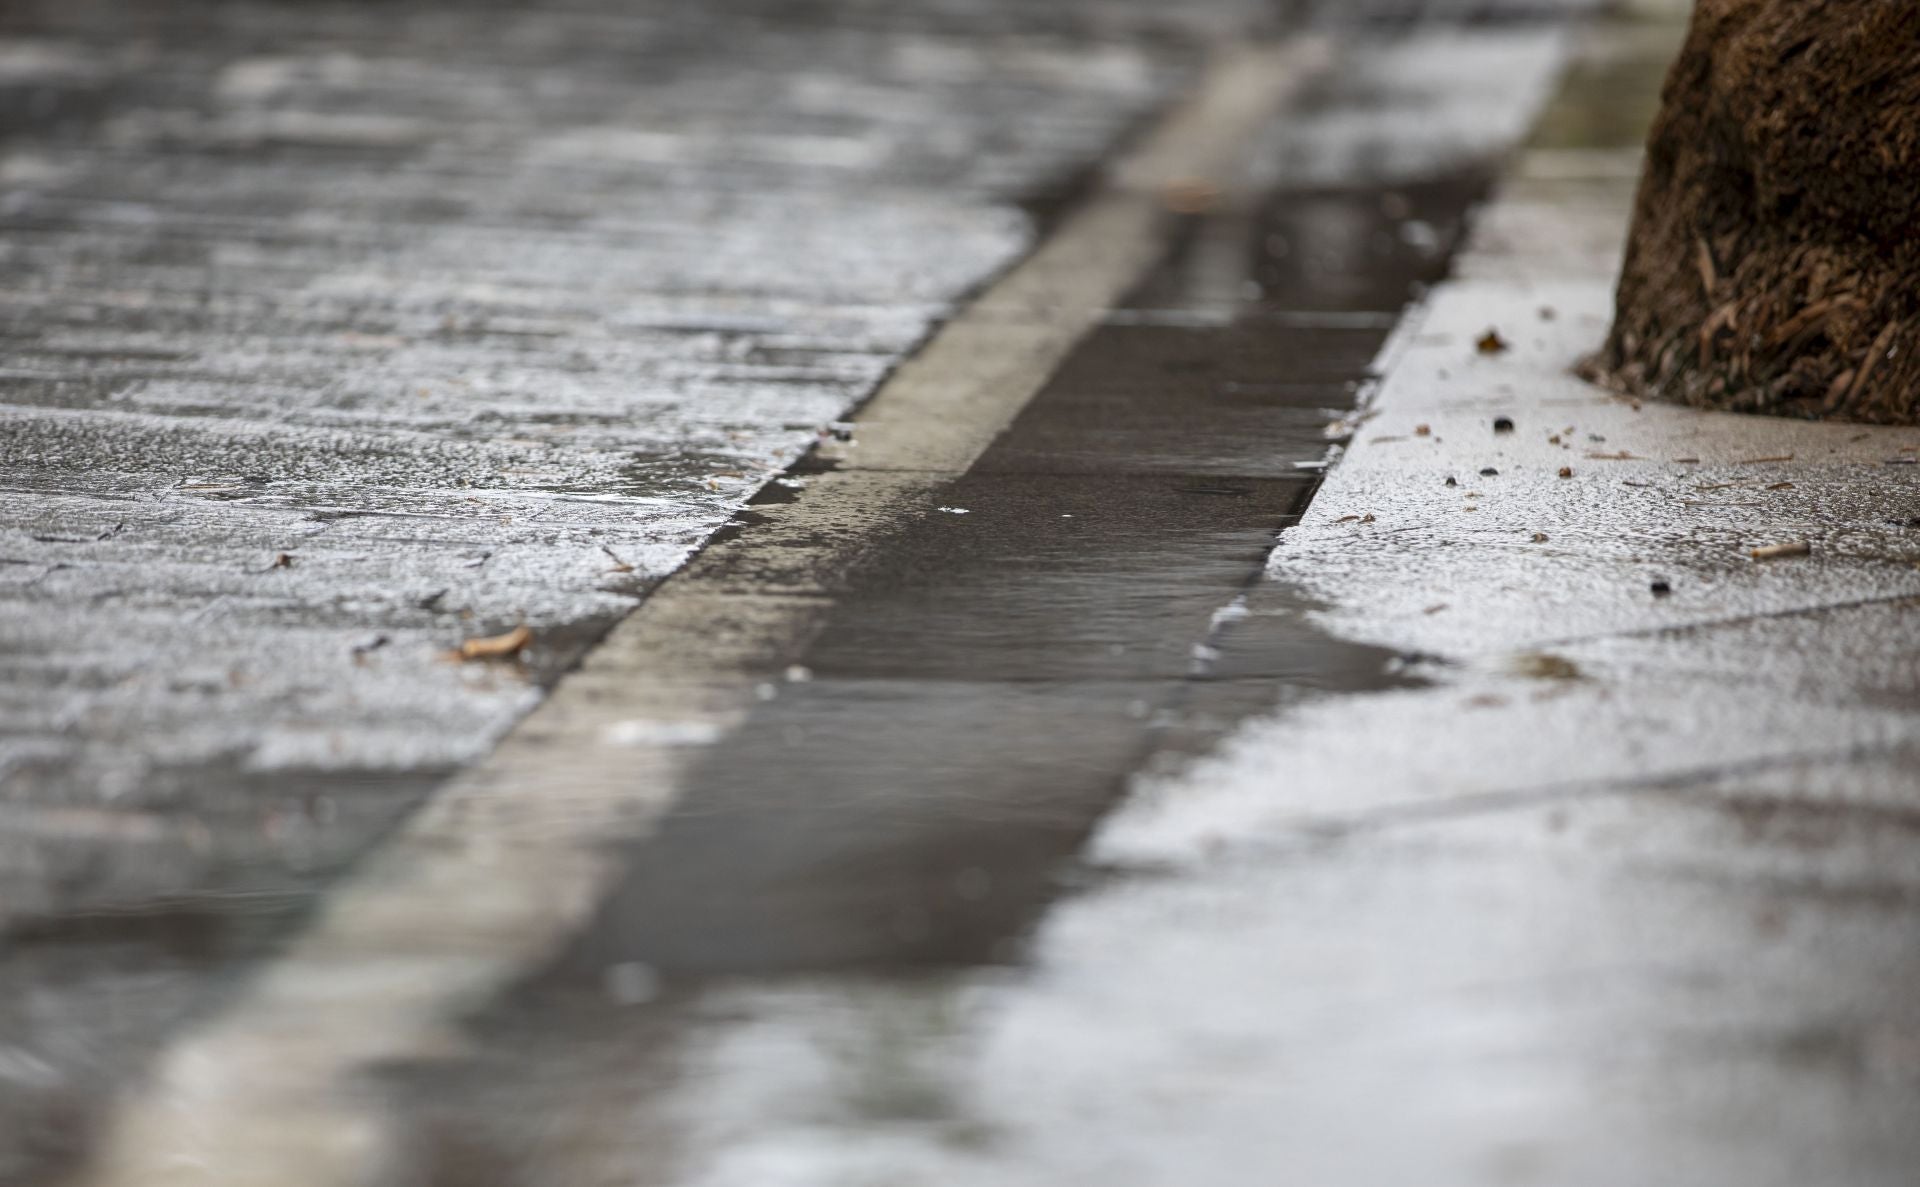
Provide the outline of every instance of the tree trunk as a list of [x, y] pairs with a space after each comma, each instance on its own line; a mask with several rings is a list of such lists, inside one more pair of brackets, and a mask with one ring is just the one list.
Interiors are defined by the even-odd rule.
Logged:
[[1698, 0], [1689, 37], [1668, 81], [1650, 143], [1610, 339], [1598, 362], [1602, 377], [1623, 390], [1721, 409], [1883, 423], [1920, 424], [1920, 0]]

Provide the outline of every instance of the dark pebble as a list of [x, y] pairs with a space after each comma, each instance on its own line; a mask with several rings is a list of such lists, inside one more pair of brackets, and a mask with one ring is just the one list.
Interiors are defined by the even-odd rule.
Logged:
[[1457, 487], [1457, 480], [1453, 477], [1450, 476], [1445, 479], [1444, 485], [1448, 487]]
[[1509, 433], [1514, 431], [1515, 427], [1514, 423], [1510, 418], [1504, 417], [1494, 419], [1493, 428], [1496, 433]]
[[1650, 588], [1653, 595], [1657, 597], [1663, 597], [1668, 595], [1672, 592], [1670, 583], [1666, 580], [1662, 579], [1656, 579], [1651, 584]]
[[1480, 476], [1497, 476], [1499, 472], [1496, 468], [1489, 467], [1479, 470]]

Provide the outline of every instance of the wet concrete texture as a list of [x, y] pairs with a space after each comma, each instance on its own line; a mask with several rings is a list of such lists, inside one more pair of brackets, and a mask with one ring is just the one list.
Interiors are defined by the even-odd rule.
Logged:
[[[1280, 697], [1402, 685], [1390, 649], [1348, 646], [1316, 633], [1270, 589], [1253, 606], [1238, 598], [1317, 480], [1329, 423], [1349, 411], [1415, 282], [1436, 280], [1477, 188], [1469, 166], [1457, 178], [1373, 179], [1285, 194], [1269, 208], [1197, 218], [1171, 262], [1087, 339], [993, 449], [862, 565], [821, 574], [783, 572], [783, 588], [833, 599], [823, 628], [797, 657], [804, 677], [771, 682], [765, 702], [686, 774], [680, 795], [652, 837], [621, 857], [627, 878], [562, 962], [473, 1024], [474, 1056], [389, 1077], [435, 1182], [599, 1182], [919, 1181], [918, 1138], [992, 1151], [1000, 1120], [974, 1116], [973, 1086], [935, 1049], [971, 1029], [969, 1000], [1030, 962], [1036, 920], [1070, 888], [1097, 894], [1103, 871], [1071, 859], [1141, 767], [1171, 771]], [[830, 1155], [818, 1165], [779, 1146], [791, 1108], [828, 1117]], [[810, 1026], [848, 1029], [821, 1041], [853, 1063], [854, 1100], [812, 1079]], [[987, 1181], [1079, 1181], [1012, 1152]], [[799, 1019], [774, 1018], [770, 1049], [752, 1040], [765, 1002], [793, 1004]], [[1311, 274], [1276, 266], [1297, 242], [1315, 247]], [[1515, 87], [1541, 75], [1539, 39], [1522, 52]], [[1314, 229], [1331, 223], [1363, 232], [1325, 244]], [[769, 1128], [749, 1138], [731, 1128], [757, 1115]], [[744, 1042], [716, 1068], [712, 1041]], [[1435, 237], [1399, 233], [1416, 219]]]
[[[604, 969], [636, 961], [664, 979], [920, 964], [962, 965], [1016, 959], [1030, 923], [1057, 891], [1066, 864], [1142, 762], [1203, 749], [1244, 712], [1272, 704], [1280, 679], [1304, 689], [1386, 687], [1393, 653], [1316, 637], [1292, 604], [1255, 617], [1231, 606], [1316, 487], [1329, 421], [1351, 410], [1399, 310], [1421, 284], [1438, 280], [1484, 182], [1470, 155], [1453, 175], [1402, 187], [1368, 178], [1346, 189], [1314, 188], [1191, 219], [1167, 261], [1079, 347], [966, 475], [939, 489], [940, 506], [895, 534], [863, 564], [816, 576], [835, 606], [797, 661], [807, 679], [788, 682], [687, 777], [673, 810], [628, 860], [631, 872], [563, 966], [594, 984]], [[1347, 86], [1337, 75], [1302, 98], [1301, 136]], [[1326, 244], [1314, 232], [1331, 218], [1370, 230]], [[1288, 269], [1294, 242], [1315, 244], [1311, 271]], [[1415, 220], [1435, 238], [1398, 234]]]
[[[0, 916], [130, 903], [204, 887], [305, 890], [364, 846], [448, 769], [476, 758], [605, 629], [876, 383], [971, 291], [1030, 249], [1037, 229], [1022, 204], [1066, 187], [1190, 77], [1201, 40], [1252, 18], [1226, 0], [1158, 14], [1141, 5], [849, 6], [830, 19], [775, 4], [589, 4], [470, 12], [457, 5], [13, 4], [0, 19], [0, 251], [4, 256], [0, 535], [0, 772], [18, 845], [0, 839]], [[447, 647], [524, 622], [535, 630], [524, 670], [442, 663]], [[106, 834], [151, 833], [154, 860], [136, 860]]]
[[[0, 878], [0, 1181], [74, 1152], [93, 1113], [176, 1024], [213, 1013], [249, 962], [305, 919], [311, 895], [541, 698], [542, 687], [877, 383], [972, 291], [1031, 248], [1041, 210], [1190, 79], [1204, 42], [1255, 17], [1231, 2], [1193, 5], [837, 5], [831, 14], [776, 5], [8, 4], [0, 25], [0, 339]], [[445, 663], [450, 645], [525, 621], [536, 633], [523, 667]]]
[[[1620, 130], [1555, 109], [1450, 284], [1385, 349], [1392, 370], [1361, 418], [1349, 414], [1409, 284], [1437, 279], [1478, 184], [1473, 166], [1517, 129], [1556, 61], [1552, 32], [1499, 30], [1349, 46], [1333, 78], [1266, 149], [1301, 185], [1268, 208], [1225, 207], [1193, 220], [1170, 263], [1096, 330], [966, 476], [861, 466], [857, 448], [824, 451], [738, 517], [729, 538], [777, 543], [812, 523], [782, 510], [884, 489], [906, 513], [857, 547], [739, 565], [718, 548], [687, 571], [732, 588], [737, 611], [692, 645], [797, 661], [724, 739], [690, 737], [672, 808], [652, 840], [608, 852], [627, 879], [571, 953], [458, 1036], [357, 1088], [395, 1112], [394, 1183], [1007, 1184], [1311, 1181], [1345, 1183], [1903, 1183], [1911, 1176], [1920, 1025], [1900, 990], [1913, 974], [1916, 569], [1909, 438], [1744, 422], [1607, 402], [1566, 375], [1604, 308], [1609, 214], [1632, 164], [1581, 139]], [[1255, 580], [1272, 534], [1302, 512], [1336, 418], [1354, 433], [1331, 481]], [[559, 787], [550, 805], [479, 840], [539, 846], [542, 822], [580, 808]], [[147, 1010], [219, 1009], [174, 993], [163, 966], [125, 1041], [143, 1042]], [[1646, 74], [1595, 65], [1643, 31], [1587, 42], [1578, 85]], [[808, 630], [772, 641], [754, 606], [804, 602]], [[1808, 537], [1809, 560], [1755, 563], [1750, 546]], [[57, 1061], [27, 1050], [7, 1074], [54, 1084]], [[1407, 113], [1437, 111], [1464, 129], [1449, 139]], [[1512, 347], [1492, 357], [1472, 345], [1492, 325]], [[316, 968], [317, 984], [381, 972]]]
[[[1506, 278], [1445, 285], [1405, 342], [1369, 420], [1271, 566], [1279, 588], [1320, 599], [1316, 620], [1344, 638], [1428, 655], [1425, 686], [1308, 703], [1240, 730], [1213, 758], [1143, 781], [1088, 849], [1106, 875], [1046, 916], [1021, 974], [912, 984], [804, 979], [719, 992], [680, 1049], [673, 1115], [693, 1156], [674, 1182], [1117, 1183], [1300, 1181], [1340, 1183], [1905, 1183], [1912, 1179], [1920, 1023], [1913, 1006], [1920, 679], [1913, 544], [1891, 525], [1913, 501], [1907, 435], [1766, 424], [1609, 402], [1566, 374], [1582, 347], [1598, 340], [1610, 276], [1502, 236], [1462, 269]], [[1820, 540], [1808, 561], [1756, 563], [1747, 547], [1803, 532]], [[1578, 221], [1614, 191], [1619, 161], [1597, 161]], [[1473, 343], [1492, 323], [1516, 346], [1484, 359]], [[1650, 575], [1665, 574], [1675, 593], [1655, 598]]]
[[[1617, 1184], [1904, 1184], [1919, 1159], [1911, 1124], [1920, 1095], [1920, 1019], [1913, 1006], [1920, 640], [1909, 435], [1772, 424], [1611, 402], [1567, 374], [1600, 330], [1610, 276], [1597, 252], [1553, 244], [1536, 177], [1582, 197], [1564, 215], [1574, 244], [1620, 188], [1621, 160], [1592, 158], [1575, 174], [1562, 144], [1524, 156], [1513, 188], [1487, 219], [1480, 244], [1397, 342], [1388, 379], [1331, 478], [1240, 605], [1256, 621], [1309, 594], [1313, 620], [1340, 638], [1408, 656], [1420, 685], [1294, 703], [1285, 713], [1243, 725], [1209, 758], [1145, 775], [1087, 846], [1086, 878], [1037, 924], [1016, 967], [971, 972], [724, 979], [693, 990], [632, 964], [605, 986], [662, 995], [626, 1014], [544, 987], [579, 1009], [570, 1043], [511, 1009], [499, 1014], [470, 1076], [426, 1076], [430, 1107], [460, 1155], [444, 1182], [490, 1166], [500, 1181], [840, 1184], [1247, 1183]], [[1805, 561], [1754, 562], [1750, 546], [1802, 534], [1816, 543]], [[482, 1112], [513, 1117], [497, 1155], [464, 1120]], [[1491, 324], [1514, 346], [1495, 358], [1473, 346]], [[514, 1092], [499, 1082], [529, 1064], [537, 1070]], [[583, 1106], [578, 1082], [604, 1086]]]

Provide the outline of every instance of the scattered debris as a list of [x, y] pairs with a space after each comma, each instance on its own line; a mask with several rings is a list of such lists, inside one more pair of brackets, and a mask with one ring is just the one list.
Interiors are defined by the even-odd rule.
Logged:
[[1744, 465], [1749, 464], [1758, 464], [1791, 462], [1795, 460], [1795, 454], [1791, 454], [1744, 459], [1736, 463]]
[[1431, 425], [1423, 423], [1415, 426], [1413, 432], [1416, 437], [1427, 437], [1431, 436]]
[[1547, 533], [1541, 532], [1534, 532], [1531, 537], [1531, 541], [1537, 544], [1549, 542], [1550, 538]]
[[784, 679], [789, 683], [806, 683], [812, 680], [813, 674], [810, 669], [802, 665], [795, 664], [787, 667], [784, 672]]
[[1580, 680], [1584, 675], [1574, 662], [1563, 657], [1544, 652], [1532, 652], [1514, 656], [1506, 666], [1513, 674], [1532, 679], [1561, 680]]
[[378, 635], [369, 642], [355, 646], [351, 650], [352, 661], [357, 665], [361, 665], [365, 663], [366, 656], [387, 646], [391, 641], [388, 635]]
[[1664, 597], [1670, 595], [1672, 591], [1671, 584], [1665, 579], [1654, 579], [1650, 584], [1650, 592], [1656, 597]]
[[1588, 460], [1622, 461], [1629, 460], [1642, 460], [1624, 449], [1615, 453], [1600, 453], [1590, 452], [1585, 455]]
[[1674, 459], [1675, 464], [1683, 464], [1696, 465], [1701, 463], [1701, 459], [1697, 457], [1683, 457]]
[[441, 588], [416, 601], [416, 607], [423, 610], [434, 611], [439, 608], [439, 603], [449, 591], [447, 588]]
[[607, 572], [624, 574], [634, 572], [634, 566], [624, 561], [607, 546], [601, 545], [601, 551], [614, 562], [614, 567]]
[[1779, 491], [1795, 489], [1795, 483], [1791, 482], [1779, 482], [1765, 487], [1769, 491]]
[[1450, 476], [1445, 479], [1444, 484], [1447, 487], [1457, 487], [1458, 483], [1454, 477]]
[[1750, 551], [1751, 558], [1756, 561], [1764, 561], [1809, 556], [1813, 550], [1809, 541], [1799, 540], [1779, 544], [1755, 548]]
[[1557, 312], [1553, 306], [1542, 306], [1538, 312], [1540, 320], [1544, 322], [1551, 322], [1557, 319]]
[[970, 509], [946, 506], [942, 506], [937, 508], [937, 512], [955, 515], [963, 515], [971, 513]]
[[1511, 349], [1510, 345], [1495, 328], [1491, 328], [1476, 341], [1476, 348], [1481, 355], [1496, 355], [1504, 353]]
[[479, 661], [511, 659], [516, 656], [533, 641], [533, 631], [523, 624], [503, 634], [469, 639], [461, 643], [455, 654], [461, 661]]
[[1493, 432], [1502, 434], [1514, 432], [1515, 428], [1513, 420], [1504, 416], [1496, 418], [1493, 423]]
[[1450, 608], [1448, 604], [1442, 603], [1429, 606], [1424, 609], [1422, 613], [1430, 616], [1444, 611]]
[[1558, 477], [1562, 479], [1570, 479], [1575, 475], [1571, 466], [1563, 466], [1558, 471]]
[[294, 565], [295, 557], [290, 553], [282, 552], [277, 554], [269, 569], [281, 569], [290, 568]]

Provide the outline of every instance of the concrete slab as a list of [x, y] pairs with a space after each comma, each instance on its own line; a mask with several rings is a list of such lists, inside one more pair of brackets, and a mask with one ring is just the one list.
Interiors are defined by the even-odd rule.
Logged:
[[[1253, 6], [1229, 0], [1160, 13], [1142, 5], [846, 5], [828, 20], [765, 2], [495, 6], [410, 2], [373, 10], [264, 1], [245, 5], [9, 4], [0, 22], [0, 342], [0, 707], [0, 835], [67, 833], [57, 846], [0, 842], [0, 919], [221, 889], [311, 888], [451, 769], [480, 757], [604, 631], [887, 376], [953, 308], [1034, 246], [1041, 221], [1120, 138], [1192, 79], [1199, 41], [1257, 23]], [[176, 861], [118, 849], [75, 821], [120, 818], [205, 837]], [[443, 663], [448, 648], [525, 622], [535, 633], [521, 668]], [[319, 837], [317, 864], [272, 824], [285, 816]], [[381, 810], [311, 813], [305, 805], [384, 796]]]
[[[1920, 1016], [1913, 1005], [1920, 859], [1920, 571], [1915, 570], [1913, 433], [1760, 421], [1613, 400], [1568, 374], [1603, 331], [1611, 281], [1592, 248], [1555, 250], [1550, 205], [1534, 194], [1533, 233], [1473, 253], [1400, 341], [1369, 419], [1217, 640], [1230, 658], [1235, 623], [1267, 620], [1304, 593], [1323, 629], [1398, 656], [1396, 688], [1293, 701], [1200, 762], [1145, 777], [1090, 845], [1097, 875], [1041, 922], [1027, 966], [1007, 973], [913, 980], [821, 978], [739, 984], [671, 1004], [673, 1085], [638, 1102], [675, 1153], [659, 1183], [1232, 1184], [1283, 1179], [1341, 1184], [1906, 1184], [1920, 1154], [1909, 1120], [1920, 1106]], [[1518, 169], [1581, 197], [1563, 229], [1583, 240], [1623, 192], [1611, 168], [1576, 171], [1559, 155]], [[1754, 545], [1802, 537], [1810, 556], [1757, 562]], [[1492, 327], [1512, 346], [1493, 356], [1474, 345]], [[1488, 227], [1518, 226], [1496, 203]]]

